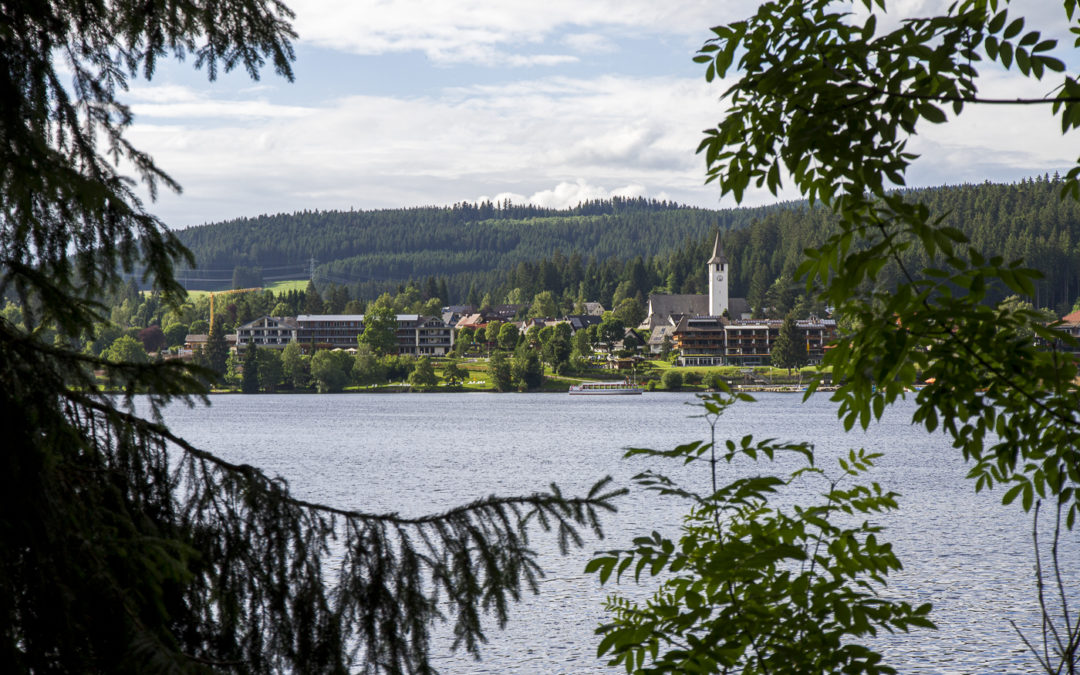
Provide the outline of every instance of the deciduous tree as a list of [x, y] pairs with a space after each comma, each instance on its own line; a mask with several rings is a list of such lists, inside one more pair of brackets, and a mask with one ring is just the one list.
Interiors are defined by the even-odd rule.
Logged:
[[438, 377], [435, 373], [431, 358], [427, 356], [423, 356], [417, 359], [416, 365], [408, 379], [410, 385], [414, 388], [428, 388], [433, 387], [438, 384]]
[[498, 334], [498, 344], [500, 348], [509, 351], [513, 351], [518, 343], [519, 331], [517, 325], [512, 322], [507, 322], [500, 327]]
[[354, 357], [352, 368], [353, 379], [359, 384], [364, 385], [386, 383], [386, 370], [368, 344], [360, 344]]
[[166, 346], [170, 347], [183, 345], [189, 330], [188, 327], [180, 323], [174, 323], [167, 326], [164, 332], [166, 342]]
[[139, 331], [137, 336], [143, 347], [148, 353], [153, 352], [158, 352], [165, 347], [167, 341], [165, 335], [160, 326], [155, 324], [143, 329]]
[[128, 335], [122, 335], [114, 340], [110, 346], [102, 353], [102, 358], [114, 363], [145, 363], [149, 360], [147, 354], [140, 341]]
[[[703, 401], [713, 437], [662, 451], [631, 449], [626, 455], [673, 459], [711, 473], [710, 491], [701, 491], [650, 469], [634, 478], [644, 489], [686, 500], [690, 506], [678, 542], [656, 533], [636, 539], [634, 548], [598, 554], [586, 567], [604, 582], [627, 575], [661, 577], [661, 586], [645, 604], [613, 596], [606, 603], [613, 620], [601, 626], [599, 652], [630, 672], [667, 673], [726, 673], [796, 675], [807, 673], [895, 673], [881, 662], [881, 655], [855, 642], [862, 636], [883, 629], [893, 632], [931, 626], [929, 602], [915, 607], [901, 600], [887, 599], [875, 591], [902, 565], [889, 544], [878, 539], [883, 529], [870, 520], [897, 508], [897, 495], [876, 485], [847, 485], [868, 470], [878, 456], [862, 450], [841, 458], [839, 470], [828, 471], [815, 467], [813, 448], [807, 444], [756, 441], [750, 436], [724, 443], [716, 438], [716, 417], [736, 399], [728, 395], [713, 395]], [[719, 466], [768, 460], [787, 454], [800, 458], [804, 465], [787, 475], [762, 473], [723, 484], [718, 480]], [[819, 483], [825, 500], [784, 510], [769, 503], [797, 483]], [[851, 525], [841, 526], [831, 522], [836, 513], [857, 514]]]
[[381, 356], [397, 353], [397, 317], [393, 309], [384, 305], [372, 305], [364, 316], [364, 331], [358, 338], [358, 343], [368, 345], [377, 355]]
[[459, 385], [469, 377], [468, 371], [460, 366], [456, 359], [450, 359], [443, 365], [443, 377], [449, 386], [454, 386]]
[[346, 352], [338, 350], [318, 350], [312, 355], [310, 367], [312, 376], [320, 393], [341, 391], [347, 383], [351, 366], [351, 358]]
[[[267, 65], [291, 79], [291, 12], [276, 0], [222, 0], [210, 3], [108, 2], [97, 0], [15, 0], [5, 3], [0, 26], [0, 290], [22, 310], [21, 324], [0, 319], [0, 410], [7, 412], [0, 476], [0, 661], [12, 672], [351, 672], [429, 672], [429, 627], [449, 615], [460, 644], [474, 653], [483, 639], [482, 609], [491, 607], [497, 624], [506, 621], [507, 604], [535, 585], [536, 557], [527, 541], [526, 523], [542, 523], [557, 530], [563, 542], [579, 543], [577, 527], [596, 525], [597, 509], [611, 508], [611, 493], [602, 486], [578, 500], [551, 493], [518, 498], [490, 498], [437, 515], [409, 519], [313, 504], [293, 497], [285, 483], [249, 466], [230, 463], [177, 437], [159, 422], [168, 401], [199, 402], [215, 372], [172, 361], [157, 363], [116, 362], [75, 351], [106, 318], [97, 300], [121, 285], [124, 273], [137, 270], [162, 293], [163, 302], [179, 308], [185, 293], [172, 274], [175, 265], [194, 262], [165, 225], [147, 211], [133, 187], [140, 182], [154, 195], [179, 186], [124, 135], [133, 117], [120, 96], [135, 73], [150, 78], [167, 55], [188, 56], [212, 78], [238, 66], [256, 78]], [[146, 416], [135, 415], [135, 392], [149, 392], [141, 401]], [[335, 577], [325, 577], [333, 538]], [[62, 338], [55, 343], [38, 338], [50, 331]]]
[[286, 345], [282, 353], [282, 365], [285, 378], [296, 388], [307, 387], [310, 379], [310, 357], [304, 354], [299, 342], [293, 341]]
[[[834, 396], [845, 428], [869, 424], [924, 376], [930, 383], [918, 392], [912, 421], [932, 432], [943, 429], [966, 461], [976, 490], [1003, 487], [1003, 501], [1032, 509], [1043, 495], [1063, 505], [1065, 526], [1072, 528], [1080, 509], [1080, 422], [1077, 418], [1076, 362], [1054, 346], [1078, 346], [1075, 340], [1043, 324], [1036, 312], [984, 302], [990, 288], [1004, 288], [1019, 295], [1033, 296], [1037, 276], [1021, 262], [978, 250], [960, 230], [947, 226], [902, 189], [908, 169], [920, 158], [910, 151], [909, 139], [927, 125], [945, 124], [974, 107], [1042, 106], [1066, 134], [1080, 126], [1080, 83], [1054, 53], [1057, 43], [1033, 29], [1002, 0], [959, 0], [942, 13], [909, 18], [890, 28], [878, 20], [885, 1], [794, 0], [764, 4], [748, 19], [717, 27], [697, 56], [709, 81], [734, 76], [724, 95], [725, 116], [701, 141], [709, 179], [740, 201], [752, 185], [777, 192], [785, 180], [836, 215], [838, 229], [823, 245], [808, 251], [798, 274], [846, 319], [851, 328], [825, 357], [840, 388]], [[1046, 672], [1076, 669], [1080, 631], [1066, 614], [1045, 617], [1043, 646], [1035, 650]], [[980, 91], [987, 69], [1014, 69], [1043, 83], [1044, 98], [988, 97]], [[1080, 163], [1060, 183], [1063, 198], [1080, 199]], [[1064, 0], [1062, 25], [1075, 25], [1077, 0]], [[907, 266], [912, 250], [931, 263], [923, 270]], [[865, 11], [857, 18], [849, 10], [853, 3]], [[1042, 339], [1049, 347], [1039, 346], [1029, 335]]]

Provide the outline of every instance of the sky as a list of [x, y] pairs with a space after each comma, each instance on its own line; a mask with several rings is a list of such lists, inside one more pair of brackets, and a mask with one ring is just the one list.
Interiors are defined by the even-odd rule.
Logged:
[[[705, 162], [695, 151], [705, 129], [715, 125], [723, 115], [722, 82], [706, 84], [703, 69], [691, 59], [715, 25], [744, 18], [755, 11], [757, 0], [694, 1], [672, 0], [547, 0], [543, 3], [507, 0], [291, 0], [297, 33], [293, 84], [268, 70], [255, 82], [240, 70], [211, 82], [189, 62], [161, 64], [152, 81], [134, 80], [123, 98], [136, 115], [127, 137], [184, 187], [181, 195], [162, 192], [149, 209], [175, 228], [261, 214], [320, 209], [380, 209], [494, 200], [565, 209], [584, 200], [616, 196], [647, 197], [709, 208], [734, 208], [735, 202], [704, 182]], [[921, 128], [910, 149], [925, 156], [908, 172], [909, 186], [1014, 180], [1068, 169], [1080, 155], [1080, 135], [1061, 135], [1059, 125], [1042, 106], [971, 111], [945, 125]], [[1044, 96], [1051, 85], [987, 68], [981, 87], [985, 96]], [[1046, 34], [1066, 34], [1060, 2], [1030, 0], [1012, 3]], [[939, 10], [944, 0], [901, 0], [890, 3], [886, 23]], [[753, 206], [799, 197], [788, 189], [776, 196], [762, 190], [748, 192], [742, 204]]]

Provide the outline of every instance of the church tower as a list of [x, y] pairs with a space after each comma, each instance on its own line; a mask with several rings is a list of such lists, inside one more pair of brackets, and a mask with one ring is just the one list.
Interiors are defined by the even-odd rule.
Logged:
[[713, 316], [721, 316], [729, 307], [728, 283], [730, 270], [727, 259], [723, 252], [719, 229], [716, 235], [713, 254], [707, 263], [709, 283], [709, 313]]

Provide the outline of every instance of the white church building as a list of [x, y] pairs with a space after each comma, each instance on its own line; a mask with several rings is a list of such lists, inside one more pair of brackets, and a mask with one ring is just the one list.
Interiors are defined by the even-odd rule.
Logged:
[[[649, 313], [645, 323], [651, 330], [649, 345], [652, 351], [659, 352], [666, 338], [678, 353], [678, 364], [684, 366], [704, 366], [723, 365], [756, 366], [770, 363], [772, 346], [779, 334], [783, 322], [775, 319], [752, 319], [749, 303], [743, 298], [732, 298], [729, 294], [731, 267], [723, 251], [719, 231], [707, 267], [710, 292], [706, 295], [652, 295], [649, 299]], [[800, 341], [804, 343], [808, 363], [819, 363], [836, 336], [835, 320], [811, 317], [796, 321], [795, 326]]]
[[707, 295], [693, 294], [654, 294], [649, 296], [647, 316], [642, 326], [656, 334], [657, 329], [673, 329], [683, 317], [717, 317], [726, 316], [731, 319], [750, 318], [751, 310], [748, 302], [743, 298], [731, 298], [729, 294], [729, 283], [731, 275], [730, 264], [723, 251], [721, 237], [718, 230], [714, 243], [713, 254], [707, 262], [707, 271], [709, 283], [709, 291]]

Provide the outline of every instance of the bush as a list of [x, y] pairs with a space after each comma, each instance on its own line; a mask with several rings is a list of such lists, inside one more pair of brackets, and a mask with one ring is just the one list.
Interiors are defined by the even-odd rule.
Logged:
[[699, 385], [703, 381], [703, 377], [702, 373], [696, 371], [692, 371], [685, 374], [684, 380], [685, 384], [690, 385]]
[[669, 390], [676, 390], [681, 388], [683, 384], [683, 376], [679, 371], [669, 370], [663, 374], [662, 380], [664, 387]]

